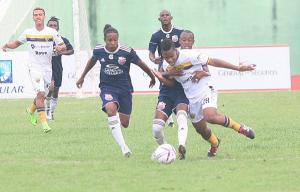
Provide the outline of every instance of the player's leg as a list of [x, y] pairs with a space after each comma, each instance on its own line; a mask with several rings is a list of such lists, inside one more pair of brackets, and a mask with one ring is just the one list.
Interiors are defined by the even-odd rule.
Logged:
[[26, 109], [27, 114], [28, 112], [29, 119], [32, 125], [35, 125], [33, 126], [37, 125], [37, 118], [35, 114], [36, 108], [37, 108], [36, 105], [36, 99], [34, 99], [33, 102], [30, 107]]
[[46, 115], [50, 118], [48, 119], [54, 120], [54, 114], [56, 107], [58, 103], [58, 98], [59, 88], [61, 87], [62, 81], [62, 77], [63, 71], [62, 66], [58, 65], [52, 65], [52, 70], [53, 87], [51, 96], [50, 101], [50, 112]]
[[218, 112], [216, 108], [208, 107], [210, 108], [206, 108], [202, 111], [204, 111], [204, 117], [207, 122], [213, 124], [218, 124], [232, 129], [241, 134], [242, 134], [251, 139], [253, 139], [255, 138], [255, 134], [253, 130], [250, 128], [234, 120], [233, 119]]
[[45, 107], [44, 103], [45, 95], [48, 94], [48, 89], [51, 79], [51, 72], [49, 73], [43, 73], [39, 71], [32, 69], [30, 71], [30, 75], [32, 82], [34, 88], [37, 94], [36, 99], [36, 108], [39, 118], [40, 121], [44, 130], [46, 133], [50, 131], [51, 131], [51, 129], [48, 125], [46, 118]]
[[188, 109], [188, 101], [187, 99], [187, 103], [180, 103], [176, 105], [176, 113], [178, 128], [178, 141], [179, 145], [178, 149], [179, 155], [179, 159], [181, 160], [185, 159], [186, 149], [186, 143], [188, 131], [187, 113]]
[[212, 131], [207, 125], [206, 121], [203, 118], [202, 120], [196, 123], [193, 123], [194, 128], [195, 128], [197, 133], [201, 135], [204, 140], [208, 141], [211, 145], [210, 149], [208, 151], [208, 156], [213, 157], [211, 156], [216, 156], [220, 142], [220, 140], [214, 134]]
[[49, 119], [50, 119], [51, 109], [50, 103], [51, 103], [52, 90], [50, 87], [49, 92], [46, 97], [45, 100], [45, 104], [46, 114], [46, 118]]
[[119, 146], [124, 156], [128, 157], [132, 154], [130, 150], [126, 144], [122, 133], [121, 127], [121, 123], [120, 118], [118, 114], [119, 103], [118, 102], [118, 97], [117, 95], [110, 92], [104, 91], [106, 90], [101, 90], [101, 94], [100, 95], [103, 103], [102, 108], [103, 111], [107, 113], [108, 119], [108, 125], [111, 130], [112, 135], [116, 142]]
[[203, 118], [202, 103], [201, 101], [197, 101], [199, 102], [191, 103], [190, 104], [190, 108], [189, 110], [192, 123], [197, 132], [198, 133], [207, 141], [211, 144], [211, 146], [208, 152], [208, 156], [215, 156], [217, 152], [219, 144], [219, 140], [216, 135], [212, 133], [211, 129], [208, 128], [206, 122]]
[[172, 114], [173, 106], [173, 102], [167, 97], [163, 96], [159, 96], [153, 121], [152, 126], [152, 128], [153, 136], [158, 145], [160, 145], [166, 143], [163, 128], [164, 130], [165, 124], [165, 123], [170, 115]]
[[209, 87], [211, 88], [206, 92], [206, 97], [202, 100], [202, 104], [203, 114], [204, 118], [208, 123], [221, 125], [225, 127], [229, 127], [237, 132], [242, 134], [251, 139], [255, 139], [255, 134], [253, 130], [250, 128], [238, 122], [237, 122], [231, 118], [222, 114], [217, 111], [217, 94], [213, 87]]
[[48, 125], [46, 118], [45, 108], [44, 104], [45, 92], [38, 92], [36, 98], [37, 114], [38, 112], [39, 119], [41, 123], [45, 133], [46, 132], [47, 132], [51, 131], [51, 129]]
[[50, 102], [50, 109], [49, 116], [51, 120], [54, 120], [54, 114], [56, 107], [58, 103], [58, 99], [59, 87], [56, 87], [54, 84], [54, 86], [51, 99]]
[[158, 145], [162, 145], [162, 144], [166, 143], [163, 128], [164, 130], [165, 124], [166, 120], [167, 122], [168, 117], [163, 111], [157, 110], [156, 109], [152, 125], [152, 128], [153, 136]]

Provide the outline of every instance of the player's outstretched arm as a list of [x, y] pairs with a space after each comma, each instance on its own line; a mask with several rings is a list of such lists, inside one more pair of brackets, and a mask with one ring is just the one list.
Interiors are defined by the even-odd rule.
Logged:
[[90, 59], [89, 59], [87, 63], [83, 72], [78, 80], [77, 79], [76, 86], [79, 88], [81, 88], [84, 81], [84, 79], [87, 73], [93, 68], [96, 63], [96, 60], [95, 62], [92, 58]]
[[164, 72], [158, 71], [157, 69], [153, 69], [152, 71], [153, 73], [159, 80], [161, 82], [167, 86], [170, 87], [174, 86], [175, 81], [176, 80], [167, 78], [164, 76]]
[[194, 83], [198, 83], [202, 77], [206, 76], [210, 76], [211, 74], [209, 72], [205, 71], [195, 71], [194, 70], [193, 75], [191, 79], [192, 82]]
[[3, 45], [1, 48], [5, 53], [9, 47], [9, 49], [14, 49], [18, 47], [22, 44], [20, 41], [16, 40], [11, 42], [10, 42]]
[[140, 59], [137, 63], [137, 64], [144, 72], [148, 74], [148, 75], [151, 79], [149, 86], [151, 89], [155, 84], [155, 77], [150, 68], [141, 60]]
[[208, 66], [209, 65], [216, 67], [225, 68], [234, 70], [239, 71], [251, 71], [255, 69], [256, 65], [254, 64], [249, 64], [239, 63], [239, 65], [235, 65], [223, 60], [214, 58], [210, 58], [208, 62]]

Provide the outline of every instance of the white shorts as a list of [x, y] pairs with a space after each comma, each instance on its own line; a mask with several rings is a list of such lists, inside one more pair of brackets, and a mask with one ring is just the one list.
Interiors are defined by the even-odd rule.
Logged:
[[202, 120], [203, 118], [203, 109], [207, 108], [212, 107], [217, 109], [217, 91], [212, 88], [209, 88], [205, 93], [202, 98], [197, 101], [193, 103], [190, 102], [189, 107], [189, 114], [192, 122], [195, 123], [196, 123]]
[[40, 71], [36, 69], [32, 68], [30, 68], [29, 71], [29, 75], [31, 79], [33, 87], [36, 93], [41, 92], [45, 92], [45, 95], [47, 95], [49, 91], [49, 86], [51, 82], [52, 73], [51, 71], [43, 72]]

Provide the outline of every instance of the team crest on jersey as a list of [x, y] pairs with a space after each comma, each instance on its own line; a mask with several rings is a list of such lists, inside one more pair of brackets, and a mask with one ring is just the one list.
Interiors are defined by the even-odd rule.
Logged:
[[166, 38], [170, 38], [170, 34], [166, 34]]
[[126, 62], [126, 58], [124, 57], [120, 57], [118, 58], [118, 62], [120, 65], [124, 65]]
[[105, 100], [109, 101], [113, 100], [113, 96], [110, 94], [105, 94]]
[[109, 54], [109, 59], [113, 60], [111, 59], [113, 59], [113, 54]]
[[173, 35], [172, 38], [171, 38], [173, 42], [177, 42], [178, 40], [179, 39], [177, 35]]
[[157, 110], [161, 110], [161, 112], [164, 108], [165, 110], [166, 103], [162, 102], [159, 102], [157, 105]]

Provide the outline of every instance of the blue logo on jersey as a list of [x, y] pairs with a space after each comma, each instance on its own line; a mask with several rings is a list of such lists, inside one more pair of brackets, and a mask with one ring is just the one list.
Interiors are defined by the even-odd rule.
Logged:
[[12, 65], [12, 60], [0, 60], [0, 83], [11, 83], [13, 82]]

